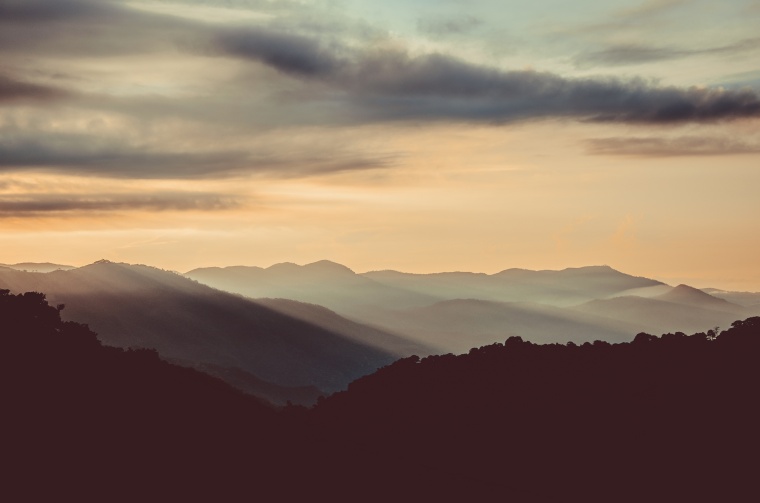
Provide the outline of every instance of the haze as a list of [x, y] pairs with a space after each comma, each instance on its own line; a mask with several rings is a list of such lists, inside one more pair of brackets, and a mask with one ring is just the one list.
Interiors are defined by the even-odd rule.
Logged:
[[202, 1], [10, 0], [0, 6], [0, 263], [51, 262], [82, 266], [102, 258], [184, 271], [203, 266], [303, 264], [327, 258], [361, 271], [392, 269], [416, 273], [458, 270], [494, 273], [507, 268], [550, 269], [606, 264], [625, 272], [674, 284], [760, 291], [760, 203], [755, 190], [760, 185], [760, 2], [687, 0], [540, 2], [529, 5], [484, 0], [463, 2], [391, 1]]

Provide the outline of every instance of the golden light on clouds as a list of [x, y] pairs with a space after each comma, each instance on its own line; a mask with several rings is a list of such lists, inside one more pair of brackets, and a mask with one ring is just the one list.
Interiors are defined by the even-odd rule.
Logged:
[[[458, 270], [494, 272], [511, 267], [546, 268], [607, 264], [626, 272], [654, 277], [691, 279], [699, 286], [727, 286], [759, 290], [760, 208], [756, 194], [760, 140], [756, 27], [720, 4], [710, 16], [692, 12], [689, 25], [679, 22], [684, 6], [657, 3], [650, 11], [631, 1], [601, 9], [593, 2], [578, 2], [572, 16], [548, 16], [534, 5], [521, 6], [521, 16], [507, 16], [487, 2], [473, 2], [464, 18], [454, 6], [432, 13], [424, 6], [401, 8], [356, 1], [335, 6], [322, 3], [102, 2], [71, 0], [78, 8], [47, 17], [48, 0], [26, 13], [24, 30], [9, 17], [0, 21], [4, 65], [0, 72], [0, 262], [49, 261], [79, 265], [103, 258], [183, 270], [201, 266], [333, 260], [358, 270], [391, 268], [415, 272]], [[713, 28], [717, 16], [733, 34]], [[655, 39], [665, 26], [668, 40]]]

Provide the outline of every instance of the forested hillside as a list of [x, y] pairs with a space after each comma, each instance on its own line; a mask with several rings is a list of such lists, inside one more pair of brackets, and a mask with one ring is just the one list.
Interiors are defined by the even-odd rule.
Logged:
[[104, 348], [86, 326], [60, 320], [60, 309], [48, 305], [42, 293], [11, 294], [0, 291], [2, 349], [0, 366], [5, 440], [3, 455], [7, 490], [33, 497], [71, 495], [92, 501], [128, 493], [145, 500], [212, 498], [223, 500], [264, 498], [288, 501], [326, 497], [334, 501], [568, 500], [605, 501], [638, 500], [754, 500], [760, 413], [755, 401], [760, 383], [760, 317], [739, 321], [722, 333], [639, 335], [629, 344], [535, 345], [515, 337], [465, 354], [405, 358], [351, 384], [347, 390], [320, 400], [314, 408], [290, 407], [277, 411], [201, 373], [162, 362], [153, 351]]

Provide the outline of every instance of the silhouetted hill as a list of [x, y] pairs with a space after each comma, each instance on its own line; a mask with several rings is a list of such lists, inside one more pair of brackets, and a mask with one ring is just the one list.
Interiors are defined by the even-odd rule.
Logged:
[[[154, 351], [102, 347], [95, 334], [79, 323], [61, 321], [59, 310], [48, 305], [43, 294], [31, 293], [15, 296], [0, 289], [0, 389], [3, 399], [2, 493], [6, 501], [46, 501], [55, 500], [88, 501], [138, 498], [142, 500], [160, 499], [162, 494], [189, 497], [207, 481], [221, 483], [231, 474], [241, 471], [234, 464], [244, 462], [247, 473], [255, 473], [277, 460], [250, 458], [250, 445], [268, 446], [272, 429], [279, 426], [274, 410], [253, 398], [235, 390], [216, 378], [162, 361]], [[225, 494], [224, 487], [216, 487], [215, 492]]]
[[681, 501], [742, 500], [754, 493], [757, 463], [752, 454], [760, 445], [760, 411], [753, 399], [760, 385], [760, 317], [739, 322], [712, 341], [709, 334], [653, 336], [641, 333], [629, 344], [536, 345], [514, 338], [458, 356], [448, 355], [404, 359], [352, 383], [346, 391], [330, 396], [314, 409], [314, 419], [328, 438], [340, 438], [342, 443], [330, 451], [351, 490], [374, 486], [376, 495], [404, 494], [404, 498], [432, 501]]
[[[372, 347], [351, 338], [347, 331], [338, 333], [307, 320], [294, 318], [261, 304], [199, 284], [180, 275], [146, 266], [120, 264], [102, 261], [78, 269], [40, 274], [6, 270], [0, 271], [0, 286], [16, 292], [45, 290], [51, 302], [68, 304], [64, 316], [89, 324], [105, 344], [121, 347], [153, 347], [165, 358], [239, 369], [266, 381], [282, 386], [316, 386], [327, 393], [343, 388], [352, 380], [394, 360], [397, 356], [380, 349], [382, 341]], [[383, 332], [371, 331], [372, 336], [383, 337]], [[389, 336], [395, 345], [398, 338]]]
[[61, 321], [59, 309], [48, 306], [42, 294], [11, 295], [0, 291], [0, 391], [3, 397], [3, 493], [10, 501], [101, 500], [214, 501], [307, 501], [327, 497], [334, 501], [753, 501], [757, 463], [754, 456], [760, 446], [760, 410], [754, 401], [760, 382], [760, 317], [735, 322], [724, 333], [668, 334], [658, 337], [641, 333], [625, 344], [537, 345], [516, 338], [472, 350], [467, 354], [404, 358], [352, 383], [347, 390], [321, 400], [313, 410], [292, 406], [279, 413], [209, 376], [164, 362], [152, 350], [127, 351], [102, 345], [84, 325]]
[[208, 363], [172, 359], [168, 362], [185, 367], [189, 367], [218, 378], [237, 389], [266, 401], [276, 406], [284, 406], [288, 404], [308, 406], [314, 405], [324, 393], [315, 386], [282, 386], [265, 381], [250, 373], [236, 367], [225, 367]]

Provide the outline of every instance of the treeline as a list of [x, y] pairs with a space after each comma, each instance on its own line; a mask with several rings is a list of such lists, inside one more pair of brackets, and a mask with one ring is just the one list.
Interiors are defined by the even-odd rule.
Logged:
[[0, 364], [5, 442], [5, 474], [15, 489], [106, 500], [128, 492], [145, 500], [209, 499], [219, 500], [448, 501], [564, 500], [576, 501], [756, 499], [760, 416], [757, 400], [760, 377], [760, 317], [737, 322], [723, 333], [640, 335], [629, 344], [537, 345], [514, 338], [466, 354], [405, 358], [351, 384], [348, 390], [321, 400], [313, 410], [293, 406], [279, 412], [201, 373], [162, 362], [154, 351], [104, 348], [86, 326], [61, 321], [59, 309], [47, 305], [43, 294], [12, 295], [0, 290]]
[[736, 322], [724, 333], [668, 334], [658, 337], [641, 333], [630, 343], [613, 345], [598, 341], [592, 344], [536, 345], [512, 336], [506, 343], [477, 348], [466, 354], [407, 358], [352, 383], [347, 391], [320, 401], [311, 418], [345, 449], [338, 459], [363, 459], [365, 463], [345, 466], [357, 487], [372, 485], [379, 475], [417, 489], [420, 496], [473, 498], [489, 500], [500, 494], [516, 496], [518, 501], [590, 498], [597, 500], [682, 501], [692, 497], [702, 502], [708, 495], [721, 499], [749, 491], [757, 497], [756, 476], [760, 461], [756, 454], [760, 445], [760, 364], [760, 317]]

